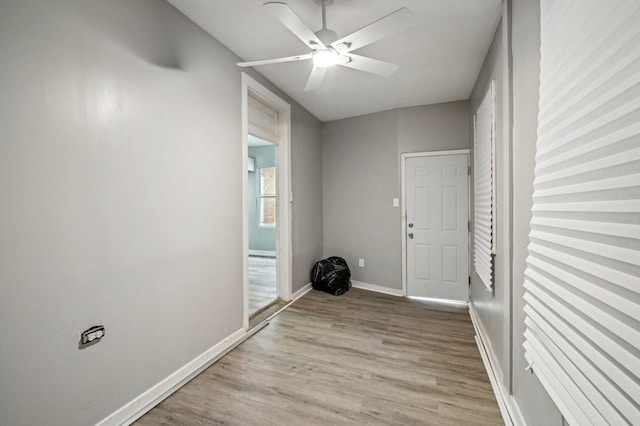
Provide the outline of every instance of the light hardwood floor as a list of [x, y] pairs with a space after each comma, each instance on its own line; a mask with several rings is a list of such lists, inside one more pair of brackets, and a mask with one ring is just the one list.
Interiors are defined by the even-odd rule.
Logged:
[[263, 329], [164, 401], [138, 421], [137, 425], [322, 425], [345, 424], [425, 425], [504, 425], [474, 338], [474, 331], [468, 314], [430, 310], [421, 302], [355, 289], [339, 297], [312, 291], [284, 311]]
[[249, 314], [250, 316], [277, 300], [276, 265], [276, 259], [271, 257], [265, 257], [249, 256], [248, 267], [249, 289]]

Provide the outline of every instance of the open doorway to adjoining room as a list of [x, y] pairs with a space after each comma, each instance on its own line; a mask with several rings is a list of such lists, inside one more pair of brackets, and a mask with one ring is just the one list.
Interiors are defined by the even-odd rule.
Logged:
[[287, 304], [291, 299], [291, 204], [292, 198], [290, 176], [290, 105], [254, 79], [243, 72], [242, 76], [243, 88], [243, 161], [246, 166], [243, 179], [244, 251], [245, 264], [244, 273], [244, 325], [247, 330], [262, 322]]
[[249, 313], [250, 317], [271, 304], [278, 299], [277, 278], [277, 240], [276, 236], [277, 226], [277, 180], [276, 147], [273, 143], [249, 134], [248, 139], [248, 195], [247, 193], [249, 242], [248, 253], [249, 303]]

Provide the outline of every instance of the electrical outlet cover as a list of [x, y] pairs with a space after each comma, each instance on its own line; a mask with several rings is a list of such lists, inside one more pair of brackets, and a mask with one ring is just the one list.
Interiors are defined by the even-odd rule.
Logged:
[[103, 325], [100, 325], [89, 328], [81, 333], [81, 337], [80, 344], [85, 345], [99, 341], [105, 334], [105, 328]]

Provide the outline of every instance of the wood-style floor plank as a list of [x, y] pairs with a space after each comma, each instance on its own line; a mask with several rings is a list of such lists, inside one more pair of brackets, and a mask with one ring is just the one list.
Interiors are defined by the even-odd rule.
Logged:
[[276, 273], [276, 257], [271, 257], [249, 256], [248, 263], [249, 299], [249, 314], [250, 316], [277, 300], [278, 296], [277, 292]]
[[504, 425], [474, 338], [474, 331], [468, 313], [436, 311], [419, 302], [357, 289], [338, 297], [313, 290], [284, 311], [267, 326], [141, 418], [137, 425], [322, 425], [345, 424], [417, 425]]

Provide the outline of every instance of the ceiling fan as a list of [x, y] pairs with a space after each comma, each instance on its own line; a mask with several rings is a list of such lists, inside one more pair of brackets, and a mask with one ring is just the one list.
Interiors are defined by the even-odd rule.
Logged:
[[346, 36], [339, 39], [337, 33], [327, 28], [326, 21], [326, 7], [332, 4], [335, 0], [313, 0], [316, 4], [320, 3], [322, 8], [322, 29], [314, 33], [303, 23], [287, 4], [279, 2], [265, 2], [264, 7], [288, 29], [311, 49], [310, 53], [294, 56], [238, 63], [237, 66], [246, 67], [312, 59], [314, 64], [304, 91], [310, 91], [319, 88], [328, 68], [334, 65], [339, 65], [385, 77], [392, 75], [399, 67], [395, 64], [351, 53], [351, 52], [391, 35], [401, 32], [413, 25], [413, 15], [407, 8], [401, 8], [382, 18]]

